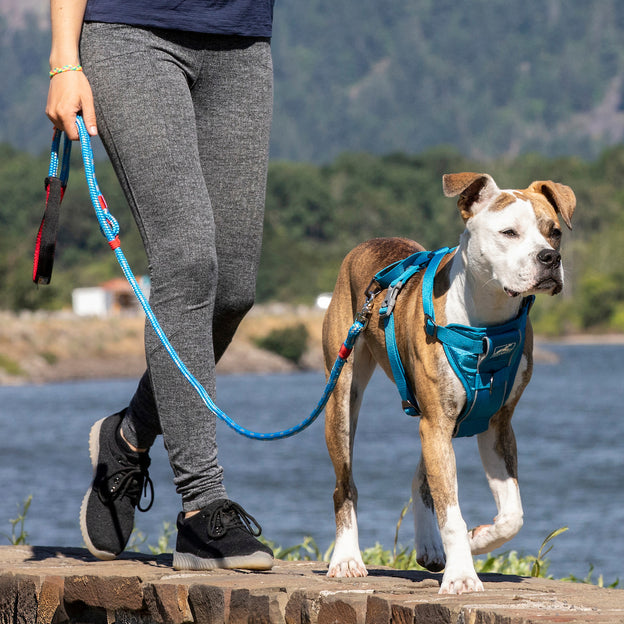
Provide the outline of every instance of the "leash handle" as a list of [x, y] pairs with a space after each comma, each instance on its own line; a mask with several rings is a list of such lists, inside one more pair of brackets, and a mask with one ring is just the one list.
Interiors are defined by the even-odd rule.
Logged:
[[[52, 272], [60, 218], [60, 208], [69, 177], [69, 173], [72, 142], [65, 135], [62, 159], [59, 158], [60, 146], [62, 131], [55, 129], [53, 134], [48, 175], [45, 180], [46, 206], [36, 238], [33, 265], [33, 282], [38, 285], [46, 285], [50, 283]], [[60, 176], [58, 175], [59, 161], [61, 162]]]

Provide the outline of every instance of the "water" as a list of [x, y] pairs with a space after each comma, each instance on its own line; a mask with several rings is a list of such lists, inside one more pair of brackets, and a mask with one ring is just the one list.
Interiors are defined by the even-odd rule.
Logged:
[[[520, 483], [526, 522], [519, 535], [503, 548], [535, 555], [544, 537], [552, 530], [567, 525], [570, 530], [557, 538], [549, 556], [552, 575], [586, 577], [592, 564], [608, 583], [624, 576], [624, 540], [620, 537], [624, 519], [624, 346], [548, 346], [560, 357], [560, 364], [539, 364], [513, 418], [519, 449]], [[34, 498], [26, 522], [29, 543], [39, 545], [82, 546], [78, 517], [80, 503], [92, 476], [87, 447], [88, 431], [95, 420], [124, 406], [134, 389], [135, 381], [119, 380], [0, 388], [0, 481], [4, 486], [0, 510], [0, 534], [10, 533], [9, 518], [15, 518], [27, 494]], [[322, 417], [310, 429], [289, 440], [266, 442], [245, 439], [220, 423], [219, 442], [229, 495], [260, 520], [266, 537], [283, 546], [292, 546], [310, 534], [324, 551], [333, 539], [333, 474], [323, 438]], [[381, 374], [375, 375], [365, 397], [356, 441], [355, 476], [359, 491], [359, 523], [362, 549], [379, 542], [387, 549], [392, 548], [397, 519], [410, 494], [410, 483], [420, 452], [416, 419], [403, 415], [395, 387]], [[243, 426], [262, 431], [281, 430], [305, 418], [315, 405], [325, 384], [321, 372], [283, 375], [237, 375], [218, 378], [218, 404]], [[475, 438], [456, 440], [461, 507], [468, 526], [490, 523], [496, 512], [480, 463]], [[137, 527], [147, 538], [147, 544], [155, 544], [165, 521], [174, 522], [180, 505], [171, 481], [172, 474], [160, 442], [156, 442], [150, 472], [156, 488], [155, 506], [147, 514], [137, 514]], [[411, 512], [400, 529], [399, 542], [406, 546], [413, 544]]]

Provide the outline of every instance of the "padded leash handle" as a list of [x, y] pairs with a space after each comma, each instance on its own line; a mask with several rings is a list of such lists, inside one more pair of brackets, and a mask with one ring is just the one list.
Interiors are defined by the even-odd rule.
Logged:
[[39, 285], [48, 285], [51, 280], [60, 216], [60, 207], [68, 181], [71, 150], [71, 141], [65, 136], [60, 176], [58, 176], [60, 139], [63, 133], [59, 130], [55, 129], [52, 141], [50, 163], [48, 175], [45, 180], [46, 206], [38, 232], [35, 245], [33, 268], [33, 282]]

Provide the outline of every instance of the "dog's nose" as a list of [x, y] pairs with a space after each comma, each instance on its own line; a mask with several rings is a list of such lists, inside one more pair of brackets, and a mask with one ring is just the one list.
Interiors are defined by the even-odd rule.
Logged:
[[550, 248], [546, 248], [537, 253], [537, 259], [546, 267], [555, 269], [558, 268], [561, 262], [561, 255], [555, 250]]

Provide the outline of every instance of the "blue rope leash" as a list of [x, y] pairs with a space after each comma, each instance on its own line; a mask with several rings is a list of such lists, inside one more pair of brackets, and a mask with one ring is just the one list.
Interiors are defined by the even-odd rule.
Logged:
[[[252, 431], [236, 423], [215, 404], [205, 389], [190, 372], [169, 341], [153, 312], [150, 305], [137, 282], [121, 248], [119, 238], [119, 224], [109, 211], [104, 198], [99, 188], [95, 174], [94, 161], [90, 138], [81, 116], [77, 116], [76, 122], [78, 129], [87, 183], [91, 200], [101, 231], [113, 251], [122, 270], [152, 327], [176, 366], [212, 412], [236, 432], [249, 438], [261, 440], [273, 440], [286, 438], [301, 432], [313, 423], [323, 410], [334, 389], [343, 367], [355, 344], [356, 339], [366, 326], [368, 320], [364, 310], [360, 313], [349, 330], [348, 335], [333, 366], [323, 394], [316, 407], [307, 418], [295, 426], [282, 431], [265, 433]], [[56, 130], [53, 141], [51, 161], [55, 161], [55, 168], [58, 168], [58, 150], [61, 132]], [[64, 168], [69, 168], [69, 150], [65, 143]], [[372, 301], [368, 299], [367, 306]]]

